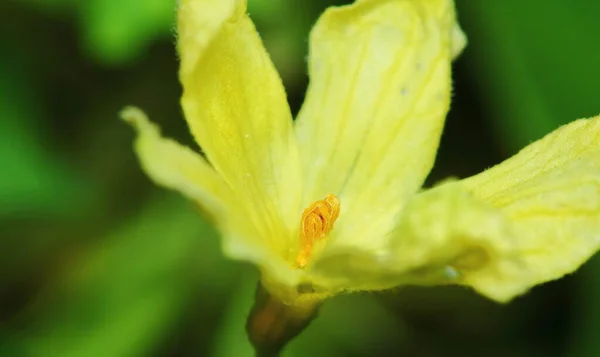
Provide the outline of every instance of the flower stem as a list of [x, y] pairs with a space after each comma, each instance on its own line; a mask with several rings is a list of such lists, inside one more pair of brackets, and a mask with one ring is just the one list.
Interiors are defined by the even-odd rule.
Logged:
[[305, 305], [301, 306], [296, 306], [285, 304], [277, 298], [270, 294], [259, 282], [256, 292], [255, 301], [247, 320], [246, 328], [249, 339], [253, 346], [256, 352], [256, 357], [275, 357], [279, 356], [285, 345], [305, 329], [317, 315], [318, 308], [320, 304], [309, 307]]

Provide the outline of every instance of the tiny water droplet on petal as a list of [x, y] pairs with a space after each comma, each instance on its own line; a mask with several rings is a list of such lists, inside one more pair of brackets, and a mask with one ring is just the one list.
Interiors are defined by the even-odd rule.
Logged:
[[444, 267], [444, 274], [446, 277], [447, 278], [451, 280], [455, 280], [459, 278], [460, 276], [460, 272], [455, 268], [451, 266], [448, 266]]

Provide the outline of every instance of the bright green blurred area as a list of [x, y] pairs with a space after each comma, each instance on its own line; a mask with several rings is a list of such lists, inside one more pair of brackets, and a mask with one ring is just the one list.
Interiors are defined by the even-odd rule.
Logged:
[[[0, 211], [0, 356], [220, 356], [251, 356], [251, 349], [244, 332], [245, 319], [251, 305], [257, 277], [253, 267], [227, 260], [221, 256], [217, 233], [202, 219], [191, 202], [153, 186], [140, 170], [131, 149], [133, 132], [116, 117], [123, 105], [134, 104], [144, 108], [168, 135], [193, 146], [180, 113], [174, 28], [175, 0], [9, 0], [0, 2]], [[454, 102], [431, 183], [450, 175], [467, 176], [496, 163], [566, 122], [600, 113], [600, 57], [598, 16], [600, 3], [503, 0], [458, 1], [457, 8], [470, 45], [455, 65]], [[285, 356], [512, 356], [600, 356], [600, 259], [594, 259], [575, 275], [540, 287], [507, 306], [499, 306], [466, 290], [451, 288], [410, 288], [384, 293], [341, 296], [326, 303], [315, 323], [288, 347]], [[344, 1], [250, 0], [250, 11], [283, 78], [293, 110], [299, 109], [307, 81], [305, 70], [307, 36], [311, 26], [326, 6]]]

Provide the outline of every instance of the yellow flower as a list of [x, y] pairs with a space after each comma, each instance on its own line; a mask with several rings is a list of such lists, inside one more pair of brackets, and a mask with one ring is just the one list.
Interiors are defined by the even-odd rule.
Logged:
[[222, 233], [223, 249], [228, 257], [252, 262], [260, 268], [265, 289], [285, 303], [299, 305], [345, 291], [386, 289], [403, 284], [462, 284], [500, 302], [508, 300], [534, 286], [572, 272], [598, 249], [600, 242], [600, 118], [576, 121], [560, 128], [503, 163], [468, 179], [449, 181], [423, 192], [418, 191], [432, 166], [451, 97], [451, 63], [467, 42], [456, 21], [452, 0], [359, 0], [351, 5], [327, 9], [310, 35], [309, 67], [310, 83], [304, 105], [293, 122], [284, 88], [246, 11], [246, 0], [180, 0], [178, 12], [178, 45], [181, 63], [179, 76], [184, 89], [182, 105], [188, 125], [206, 157], [163, 137], [138, 109], [128, 108], [122, 115], [138, 129], [136, 149], [145, 172], [158, 184], [182, 192], [209, 213]]

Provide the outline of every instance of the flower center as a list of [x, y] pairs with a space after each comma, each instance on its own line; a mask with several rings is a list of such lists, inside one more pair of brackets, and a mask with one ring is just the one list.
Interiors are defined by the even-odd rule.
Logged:
[[303, 211], [300, 224], [300, 251], [296, 259], [296, 263], [299, 268], [304, 268], [307, 264], [316, 243], [327, 239], [340, 212], [340, 201], [334, 194], [327, 194], [324, 199], [314, 202], [307, 208]]

